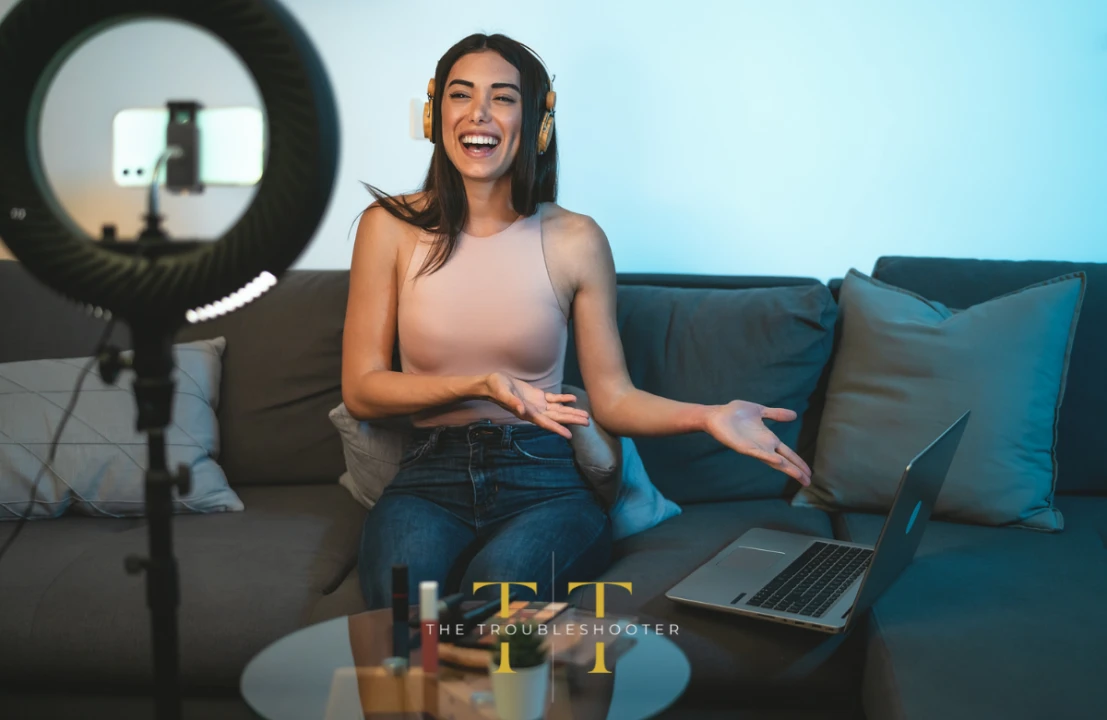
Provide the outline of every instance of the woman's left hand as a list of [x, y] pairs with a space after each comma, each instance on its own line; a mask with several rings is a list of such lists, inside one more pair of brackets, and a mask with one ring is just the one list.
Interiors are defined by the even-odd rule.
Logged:
[[792, 477], [806, 487], [811, 484], [811, 470], [799, 455], [781, 441], [764, 423], [764, 419], [790, 423], [798, 418], [796, 412], [785, 408], [772, 408], [745, 401], [735, 400], [725, 405], [713, 407], [709, 412], [705, 429], [709, 434], [721, 443], [740, 453], [756, 458]]

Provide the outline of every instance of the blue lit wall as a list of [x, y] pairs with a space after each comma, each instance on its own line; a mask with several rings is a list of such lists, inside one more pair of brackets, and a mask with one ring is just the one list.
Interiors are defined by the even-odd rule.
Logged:
[[[339, 183], [329, 216], [299, 266], [347, 267], [352, 249], [349, 225], [366, 200], [360, 179], [397, 192], [413, 188], [424, 174], [431, 145], [409, 137], [411, 102], [419, 101], [438, 56], [453, 42], [473, 30], [508, 32], [541, 52], [557, 79], [563, 206], [594, 216], [608, 233], [619, 270], [839, 276], [851, 266], [866, 271], [883, 254], [1107, 261], [1107, 1], [992, 0], [896, 2], [886, 0], [617, 2], [574, 0], [535, 4], [512, 0], [351, 2], [287, 0], [323, 52], [339, 96], [344, 134]], [[115, 189], [84, 188], [88, 207], [106, 208]], [[71, 69], [73, 76], [105, 77], [104, 52], [98, 65]], [[208, 74], [226, 103], [231, 81]], [[118, 62], [135, 47], [120, 32]], [[150, 88], [174, 88], [164, 74], [150, 78]], [[253, 91], [243, 84], [243, 104]]]

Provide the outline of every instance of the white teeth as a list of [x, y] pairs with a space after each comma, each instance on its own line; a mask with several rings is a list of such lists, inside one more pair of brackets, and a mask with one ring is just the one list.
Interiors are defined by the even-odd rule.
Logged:
[[461, 141], [466, 144], [471, 144], [496, 146], [499, 142], [499, 140], [493, 137], [480, 135], [467, 135], [461, 137]]

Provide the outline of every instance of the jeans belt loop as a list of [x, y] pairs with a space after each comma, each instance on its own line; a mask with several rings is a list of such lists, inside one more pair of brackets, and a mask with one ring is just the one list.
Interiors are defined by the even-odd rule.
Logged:
[[428, 450], [432, 451], [436, 449], [438, 444], [439, 438], [443, 430], [443, 426], [437, 426], [432, 430], [430, 438]]
[[512, 434], [515, 427], [511, 424], [504, 424], [503, 427], [501, 447], [504, 449], [510, 449], [512, 442]]

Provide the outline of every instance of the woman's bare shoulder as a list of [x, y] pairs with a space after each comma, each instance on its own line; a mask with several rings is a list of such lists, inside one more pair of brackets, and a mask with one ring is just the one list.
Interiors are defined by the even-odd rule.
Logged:
[[572, 303], [576, 293], [600, 267], [607, 272], [612, 267], [610, 246], [607, 238], [597, 222], [590, 216], [570, 211], [551, 203], [543, 206], [542, 225], [547, 264], [562, 302], [563, 310]]
[[571, 211], [555, 203], [548, 203], [543, 206], [542, 218], [544, 227], [563, 233], [572, 234], [583, 234], [594, 233], [600, 230], [599, 226], [593, 218], [587, 215]]
[[548, 244], [577, 258], [590, 257], [604, 253], [608, 247], [608, 239], [599, 225], [591, 216], [571, 211], [553, 203], [548, 203], [543, 210], [543, 233], [549, 239]]
[[608, 246], [608, 239], [598, 223], [590, 216], [568, 210], [554, 203], [549, 203], [543, 207], [543, 232], [558, 246], [567, 250], [571, 249], [575, 256], [588, 255], [604, 251]]
[[[358, 239], [375, 244], [384, 244], [394, 247], [415, 241], [420, 234], [420, 230], [388, 210], [382, 201], [375, 201], [362, 213], [358, 228]], [[405, 206], [419, 210], [426, 204], [425, 193], [394, 196], [393, 201]]]

